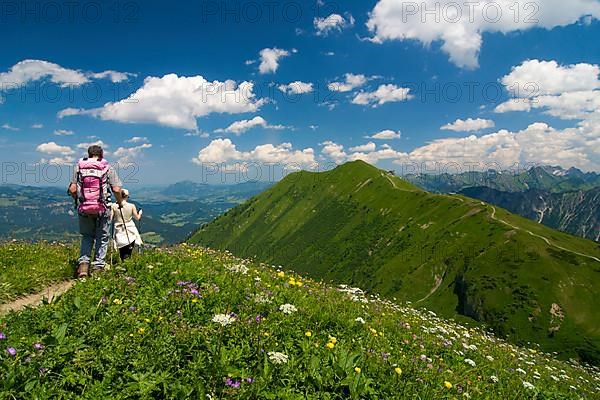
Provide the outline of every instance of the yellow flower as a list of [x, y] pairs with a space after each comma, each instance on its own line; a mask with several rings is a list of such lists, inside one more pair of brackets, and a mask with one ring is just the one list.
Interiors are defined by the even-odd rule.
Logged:
[[335, 347], [335, 344], [331, 342], [328, 342], [326, 345], [327, 348], [332, 349]]
[[354, 371], [359, 374], [360, 372], [361, 374], [361, 368], [357, 367], [356, 368], [355, 366]]
[[133, 333], [130, 333], [129, 336], [132, 337], [134, 336]]
[[303, 286], [303, 282], [299, 281], [296, 281], [296, 286]]
[[312, 332], [310, 331], [306, 331], [305, 334], [305, 336], [310, 338], [312, 336]]
[[138, 329], [138, 333], [141, 334], [143, 334], [145, 332], [145, 328], [142, 327]]
[[160, 315], [158, 318], [158, 321], [162, 321], [163, 319], [162, 315], [161, 317]]
[[266, 337], [270, 336], [271, 335], [267, 332], [265, 332], [262, 334]]
[[400, 367], [396, 367], [394, 370], [396, 374], [401, 375], [402, 373], [402, 369]]
[[192, 298], [192, 303], [196, 303], [199, 301], [197, 300], [199, 299], [195, 298], [193, 300]]
[[286, 274], [282, 271], [281, 271], [277, 273], [277, 276], [280, 277], [284, 277], [285, 275]]
[[122, 304], [122, 300], [117, 298], [113, 300], [113, 303], [118, 305]]
[[447, 389], [451, 389], [453, 386], [449, 381], [445, 381], [444, 384]]
[[150, 323], [152, 321], [150, 319], [146, 318], [145, 321], [146, 323]]
[[332, 336], [329, 336], [329, 341], [335, 345], [337, 342], [337, 338]]

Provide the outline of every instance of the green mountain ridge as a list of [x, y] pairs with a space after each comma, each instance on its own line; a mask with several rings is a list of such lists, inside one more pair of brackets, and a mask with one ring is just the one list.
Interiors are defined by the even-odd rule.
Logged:
[[446, 317], [466, 316], [485, 323], [497, 333], [517, 343], [538, 342], [545, 350], [559, 352], [562, 357], [577, 357], [597, 364], [600, 360], [600, 330], [597, 325], [600, 315], [596, 294], [600, 288], [600, 247], [596, 243], [556, 231], [483, 202], [459, 195], [432, 194], [361, 161], [355, 161], [323, 173], [300, 172], [291, 174], [269, 189], [203, 226], [190, 238], [190, 242], [227, 250], [244, 257], [255, 257], [261, 261], [288, 266], [313, 277], [360, 286], [364, 289], [431, 309]]

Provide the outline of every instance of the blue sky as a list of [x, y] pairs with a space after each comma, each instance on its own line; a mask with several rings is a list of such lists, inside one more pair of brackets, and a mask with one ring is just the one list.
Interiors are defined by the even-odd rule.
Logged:
[[[106, 145], [107, 159], [121, 166], [125, 175], [144, 184], [175, 182], [186, 179], [202, 181], [218, 167], [238, 172], [238, 179], [257, 176], [268, 179], [269, 164], [292, 172], [295, 168], [320, 169], [358, 158], [399, 172], [522, 167], [533, 164], [551, 164], [600, 171], [600, 42], [600, 2], [593, 0], [562, 2], [552, 0], [518, 3], [518, 16], [511, 1], [483, 2], [470, 9], [453, 9], [449, 1], [427, 1], [430, 13], [424, 13], [421, 4], [394, 0], [356, 2], [269, 1], [185, 2], [43, 2], [11, 3], [0, 8], [0, 32], [4, 40], [0, 61], [0, 155], [2, 162], [2, 182], [37, 184], [55, 183], [55, 169], [64, 170], [84, 153], [85, 145], [99, 140]], [[220, 181], [221, 174], [212, 174], [210, 181]]]

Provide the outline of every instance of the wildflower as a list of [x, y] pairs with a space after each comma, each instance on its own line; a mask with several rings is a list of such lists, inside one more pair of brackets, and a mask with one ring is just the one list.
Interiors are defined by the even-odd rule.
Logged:
[[38, 350], [41, 350], [45, 348], [44, 344], [38, 343], [37, 342], [33, 344], [33, 347]]
[[230, 266], [225, 266], [225, 269], [229, 270], [231, 272], [237, 273], [242, 275], [246, 275], [247, 274], [249, 270], [246, 266], [242, 265], [228, 265]]
[[144, 334], [145, 330], [145, 328], [141, 327], [139, 328], [138, 329], [138, 333], [140, 334]]
[[336, 343], [337, 345], [337, 338], [333, 336], [329, 336], [329, 341], [335, 345]]
[[297, 311], [297, 309], [294, 305], [290, 304], [284, 304], [280, 306], [279, 309], [281, 311], [285, 314], [292, 314], [292, 313]]
[[254, 381], [255, 380], [251, 377], [249, 377], [246, 379], [247, 383], [252, 384]]
[[361, 317], [357, 317], [355, 320], [355, 322], [360, 322], [358, 323], [364, 324], [365, 322], [365, 320]]
[[6, 339], [6, 337], [4, 333], [0, 331], [0, 340]]
[[12, 356], [16, 356], [17, 352], [17, 350], [13, 347], [8, 347], [6, 350], [9, 355]]
[[277, 274], [277, 276], [281, 278], [285, 276], [285, 273], [283, 271], [279, 271]]
[[445, 381], [444, 384], [444, 385], [447, 389], [451, 389], [453, 386], [449, 381]]
[[286, 354], [279, 352], [267, 352], [270, 361], [274, 364], [284, 364], [288, 362], [288, 357]]
[[361, 372], [361, 368], [357, 367], [355, 367], [354, 370], [357, 374], [360, 374]]
[[525, 375], [526, 373], [526, 371], [522, 370], [524, 369], [519, 368], [518, 367], [515, 371]]
[[239, 388], [241, 383], [242, 382], [232, 380], [232, 379], [228, 377], [225, 382], [226, 385], [233, 388]]
[[397, 375], [401, 375], [402, 373], [402, 369], [400, 367], [396, 367], [394, 370]]
[[327, 348], [332, 349], [335, 347], [335, 344], [331, 342], [328, 342], [326, 345]]
[[117, 305], [121, 305], [122, 304], [122, 300], [117, 298], [113, 300], [113, 303]]
[[522, 382], [524, 387], [529, 390], [534, 390], [535, 388], [535, 386], [530, 383], [526, 381], [524, 381]]
[[231, 324], [236, 320], [233, 316], [225, 314], [217, 314], [213, 316], [212, 321], [213, 322], [217, 323], [223, 326], [226, 326]]
[[490, 375], [490, 379], [493, 383], [497, 383], [499, 380], [497, 376], [493, 375], [491, 377]]
[[312, 332], [310, 331], [306, 331], [305, 334], [305, 336], [310, 338], [312, 336]]
[[492, 361], [492, 362], [494, 361], [494, 357], [493, 357], [489, 355], [487, 355], [486, 358], [488, 361]]
[[467, 358], [467, 359], [464, 360], [465, 363], [473, 367], [477, 366], [476, 365], [476, 363], [472, 360]]

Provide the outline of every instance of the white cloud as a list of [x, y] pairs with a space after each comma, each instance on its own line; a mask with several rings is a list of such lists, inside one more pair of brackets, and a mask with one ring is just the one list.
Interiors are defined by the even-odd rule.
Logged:
[[321, 153], [331, 159], [337, 164], [340, 164], [346, 161], [348, 156], [344, 150], [344, 146], [336, 143], [332, 141], [326, 141], [320, 144], [323, 146]]
[[368, 142], [368, 143], [350, 148], [349, 150], [352, 152], [363, 152], [367, 153], [368, 152], [372, 152], [376, 150], [376, 144], [372, 142]]
[[311, 147], [301, 150], [293, 150], [291, 143], [283, 143], [278, 145], [266, 144], [256, 146], [253, 150], [245, 152], [237, 150], [236, 146], [229, 138], [224, 139], [215, 139], [207, 146], [200, 150], [198, 156], [192, 160], [195, 164], [210, 163], [223, 163], [250, 162], [276, 164], [291, 165], [295, 165], [301, 168], [315, 168], [317, 164], [315, 160], [314, 151]]
[[494, 121], [487, 119], [483, 119], [479, 118], [475, 119], [469, 118], [465, 120], [458, 119], [452, 123], [446, 124], [439, 129], [445, 130], [460, 131], [464, 132], [479, 131], [483, 129], [494, 127], [495, 125]]
[[225, 129], [218, 129], [214, 132], [223, 133], [233, 133], [239, 135], [255, 127], [259, 126], [265, 129], [270, 129], [279, 130], [287, 128], [282, 125], [269, 125], [263, 117], [259, 116], [255, 116], [254, 118], [237, 121], [233, 123]]
[[[582, 0], [571, 0], [567, 2], [560, 0], [533, 0], [527, 3], [516, 3], [512, 0], [501, 0], [478, 2], [456, 2], [452, 0], [427, 0], [413, 3], [394, 0], [380, 0], [370, 13], [367, 26], [374, 36], [371, 40], [378, 43], [388, 40], [417, 40], [429, 48], [432, 42], [441, 41], [443, 51], [449, 55], [450, 61], [460, 67], [471, 68], [478, 68], [478, 56], [481, 48], [483, 33], [488, 32], [506, 33], [536, 28], [550, 29], [575, 23], [582, 17], [589, 16], [600, 18], [600, 3], [596, 1]], [[428, 14], [425, 10], [437, 10]], [[519, 10], [516, 16], [515, 5]]]
[[72, 130], [58, 129], [56, 130], [54, 130], [54, 135], [61, 136], [69, 136], [74, 135], [74, 132]]
[[52, 142], [43, 143], [37, 146], [36, 149], [39, 152], [50, 154], [60, 155], [64, 156], [73, 154], [74, 152], [70, 147], [66, 146], [62, 146], [52, 141]]
[[346, 73], [345, 78], [343, 82], [332, 82], [328, 84], [328, 88], [330, 91], [341, 92], [348, 92], [353, 90], [366, 84], [368, 79], [365, 75], [361, 74], [356, 75], [351, 73]]
[[37, 123], [31, 126], [32, 129], [41, 129], [45, 126], [43, 124]]
[[40, 160], [40, 164], [45, 164], [61, 166], [72, 165], [75, 161], [74, 157], [69, 156], [66, 156], [62, 157], [54, 157], [49, 159], [43, 158]]
[[351, 14], [347, 14], [346, 18], [339, 14], [333, 13], [326, 17], [314, 17], [313, 24], [316, 30], [316, 34], [320, 36], [326, 36], [330, 33], [336, 31], [340, 33], [343, 29], [348, 28], [353, 26], [355, 21]]
[[383, 160], [398, 159], [406, 156], [406, 153], [399, 152], [395, 150], [388, 145], [384, 143], [379, 150], [365, 153], [366, 152], [356, 152], [349, 155], [348, 161], [362, 160], [371, 164], [376, 164], [380, 161]]
[[401, 137], [401, 133], [400, 131], [396, 132], [392, 130], [384, 130], [367, 137], [368, 138], [382, 140], [387, 140], [400, 139]]
[[397, 87], [395, 84], [382, 84], [373, 92], [361, 92], [357, 94], [352, 101], [353, 104], [364, 105], [370, 105], [374, 107], [390, 102], [406, 101], [411, 99], [415, 96], [410, 95], [410, 88]]
[[181, 77], [174, 74], [170, 74], [162, 77], [146, 77], [143, 86], [127, 98], [117, 102], [106, 103], [102, 108], [87, 110], [68, 108], [58, 113], [59, 118], [75, 115], [92, 115], [102, 119], [130, 123], [152, 123], [175, 128], [199, 130], [195, 119], [213, 113], [228, 113], [232, 114], [256, 111], [263, 104], [265, 100], [257, 100], [253, 91], [253, 83], [245, 81], [239, 84], [231, 80], [209, 82], [203, 76]]
[[80, 143], [76, 146], [78, 149], [82, 149], [87, 151], [88, 147], [92, 146], [93, 145], [97, 145], [101, 147], [102, 147], [106, 154], [106, 148], [110, 147], [109, 146], [101, 140], [97, 140], [93, 142], [88, 142]]
[[2, 129], [13, 131], [20, 131], [20, 128], [14, 127], [11, 125], [7, 123], [6, 123], [1, 126]]
[[600, 160], [597, 155], [600, 154], [600, 126], [596, 124], [588, 126], [558, 130], [551, 127], [544, 123], [533, 123], [523, 130], [515, 132], [504, 130], [478, 137], [474, 135], [462, 138], [448, 138], [435, 140], [427, 145], [415, 149], [405, 156], [393, 162], [400, 164], [416, 162], [440, 163], [442, 165], [453, 163], [460, 168], [469, 169], [469, 163], [475, 163], [475, 169], [486, 169], [491, 165], [497, 165], [493, 168], [507, 169], [519, 165], [541, 164], [546, 165], [560, 165], [564, 167], [574, 166], [584, 170], [600, 171]]
[[300, 81], [295, 81], [288, 84], [282, 84], [278, 86], [279, 90], [287, 94], [302, 94], [309, 93], [313, 91], [313, 83], [308, 83]]
[[112, 157], [116, 160], [117, 164], [121, 166], [125, 166], [131, 164], [135, 158], [139, 157], [143, 152], [145, 150], [153, 147], [153, 145], [149, 143], [144, 143], [138, 146], [130, 147], [120, 147], [112, 153]]
[[143, 137], [135, 136], [125, 141], [128, 143], [137, 143], [148, 142], [148, 138], [147, 137]]
[[562, 66], [555, 61], [547, 61], [529, 60], [513, 68], [510, 74], [503, 77], [501, 81], [509, 92], [514, 97], [496, 107], [494, 112], [501, 113], [515, 111], [528, 112], [534, 109], [539, 109], [552, 116], [563, 119], [600, 120], [600, 66], [584, 63]]
[[194, 137], [207, 138], [210, 136], [209, 133], [205, 132], [196, 131], [194, 132], [186, 132], [184, 135], [184, 137]]
[[290, 54], [290, 52], [286, 50], [275, 48], [266, 48], [261, 50], [259, 54], [260, 58], [259, 71], [261, 74], [274, 73], [276, 72], [279, 66], [279, 60], [284, 57], [288, 57]]
[[31, 82], [46, 79], [62, 87], [77, 87], [90, 82], [90, 79], [96, 79], [109, 78], [114, 82], [120, 82], [127, 79], [134, 74], [125, 73], [114, 71], [107, 71], [99, 73], [87, 72], [65, 68], [57, 64], [41, 60], [28, 59], [19, 62], [11, 67], [9, 71], [0, 73], [0, 92], [25, 86]]

